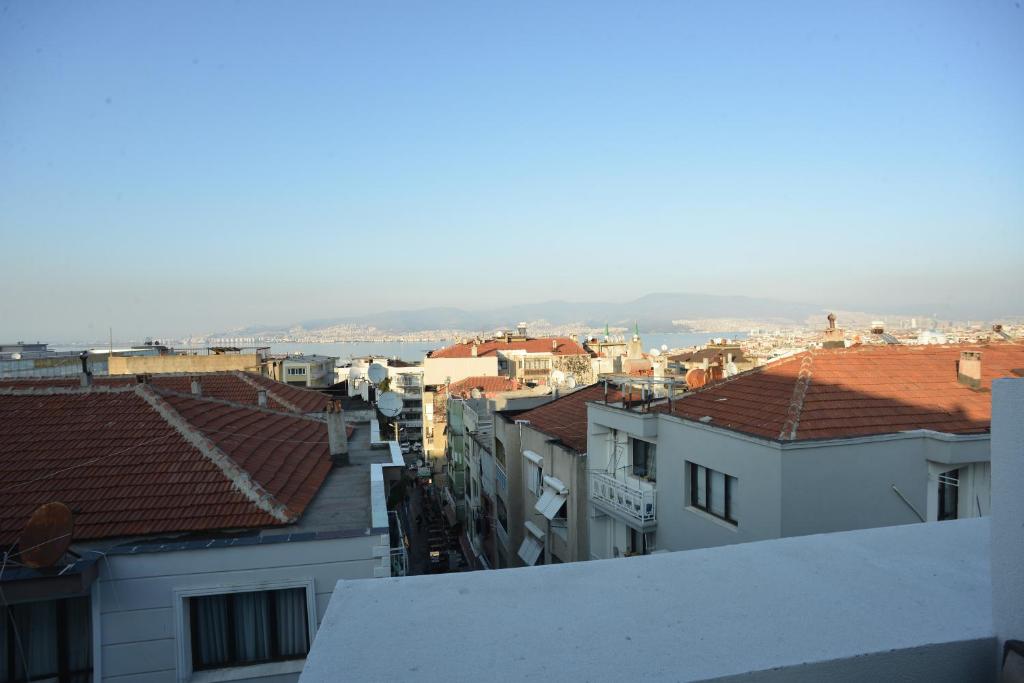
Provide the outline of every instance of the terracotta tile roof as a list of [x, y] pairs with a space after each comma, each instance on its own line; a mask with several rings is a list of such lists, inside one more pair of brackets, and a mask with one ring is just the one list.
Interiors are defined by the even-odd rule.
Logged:
[[[547, 337], [508, 342], [500, 339], [483, 340], [477, 345], [477, 357], [494, 356], [500, 351], [524, 351], [528, 353], [552, 353], [556, 355], [590, 355], [579, 342], [569, 337]], [[472, 358], [472, 348], [475, 342], [471, 341], [466, 343], [459, 343], [433, 351], [429, 354], [429, 358]], [[556, 345], [553, 349], [552, 341], [556, 341]]]
[[[149, 383], [156, 388], [191, 395], [191, 377], [196, 376], [202, 380], [202, 396], [255, 406], [258, 405], [258, 391], [265, 388], [268, 393], [268, 407], [273, 409], [294, 412], [302, 414], [324, 412], [329, 397], [317, 391], [296, 387], [250, 372], [235, 371], [231, 372], [180, 374], [156, 374], [150, 376]], [[52, 378], [31, 378], [11, 380], [0, 380], [0, 389], [9, 388], [27, 389], [48, 387], [72, 389], [80, 387], [79, 377], [56, 377]], [[95, 376], [92, 383], [98, 387], [123, 387], [137, 384], [136, 376]]]
[[[586, 403], [594, 401], [604, 401], [604, 385], [599, 383], [585, 387], [538, 407], [526, 411], [516, 416], [516, 420], [529, 420], [528, 427], [558, 439], [568, 447], [579, 453], [584, 453], [587, 449], [588, 420]], [[620, 391], [609, 389], [609, 401], [618, 401], [623, 397]]]
[[[987, 432], [991, 417], [990, 385], [994, 378], [1011, 376], [1013, 369], [1024, 365], [1024, 344], [993, 344], [987, 345], [913, 346], [861, 346], [842, 349], [823, 349], [804, 352], [716, 383], [673, 402], [672, 414], [691, 420], [711, 417], [710, 425], [778, 440], [799, 440], [853, 437], [922, 429], [961, 434]], [[982, 356], [982, 387], [978, 391], [957, 382], [956, 365], [962, 351], [980, 351]], [[653, 409], [667, 413], [667, 404]]]
[[47, 388], [26, 390], [0, 389], [0, 545], [14, 543], [34, 508], [57, 499], [75, 511], [75, 540], [273, 526], [290, 523], [301, 515], [331, 470], [325, 423], [314, 419], [207, 399], [199, 399], [141, 385], [84, 390]]
[[518, 390], [523, 387], [517, 380], [502, 376], [472, 376], [452, 383], [439, 389], [438, 394], [444, 394], [449, 390], [453, 396], [461, 396], [464, 392], [468, 395], [474, 389], [480, 389], [483, 394], [489, 397], [499, 393]]

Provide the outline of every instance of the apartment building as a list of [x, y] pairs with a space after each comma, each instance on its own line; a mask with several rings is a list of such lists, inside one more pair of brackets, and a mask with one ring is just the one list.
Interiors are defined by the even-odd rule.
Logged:
[[686, 396], [632, 406], [611, 400], [589, 403], [587, 448], [591, 507], [590, 557], [599, 559], [819, 533], [988, 515], [990, 510], [989, 423], [991, 414], [990, 387], [993, 379], [1024, 375], [1024, 346], [1009, 343], [980, 346], [852, 346], [811, 350], [711, 384]]
[[297, 680], [337, 580], [392, 576], [405, 570], [403, 532], [386, 508], [387, 486], [399, 476], [404, 464], [396, 445], [384, 450], [370, 449], [367, 424], [347, 425], [343, 413], [323, 395], [243, 373], [213, 375], [65, 380], [0, 381], [0, 548], [3, 552], [0, 667], [2, 680], [201, 682], [214, 681]]
[[281, 360], [281, 367], [282, 381], [294, 386], [299, 386], [311, 388], [326, 388], [335, 383], [335, 364], [336, 358], [314, 354], [298, 354], [285, 357]]
[[587, 402], [603, 399], [605, 389], [600, 385], [592, 385], [561, 396], [533, 409], [522, 411], [503, 411], [495, 432], [498, 461], [511, 485], [503, 487], [497, 494], [500, 554], [504, 559], [503, 567], [571, 562], [589, 559], [588, 526], [587, 522], [589, 505], [587, 478]]

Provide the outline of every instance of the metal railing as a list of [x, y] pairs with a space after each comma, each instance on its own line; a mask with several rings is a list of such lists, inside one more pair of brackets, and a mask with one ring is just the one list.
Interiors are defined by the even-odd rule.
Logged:
[[408, 554], [406, 546], [406, 537], [401, 522], [401, 518], [396, 510], [388, 511], [389, 527], [391, 546], [390, 550], [391, 576], [406, 576], [408, 572]]
[[656, 491], [653, 487], [649, 488], [642, 487], [637, 479], [634, 483], [628, 483], [617, 479], [610, 475], [597, 472], [590, 472], [590, 495], [592, 500], [602, 504], [624, 515], [643, 523], [656, 522]]

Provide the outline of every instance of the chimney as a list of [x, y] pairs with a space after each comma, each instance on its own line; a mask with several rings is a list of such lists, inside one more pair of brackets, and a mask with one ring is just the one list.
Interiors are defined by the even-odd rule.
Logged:
[[552, 339], [552, 351], [553, 351], [557, 350], [558, 346], [558, 340], [559, 339], [556, 338]]
[[974, 351], [965, 351], [960, 353], [960, 359], [957, 364], [957, 379], [960, 384], [976, 389], [981, 388], [981, 353]]
[[198, 398], [202, 397], [202, 381], [200, 376], [191, 376], [191, 392], [194, 397]]
[[518, 336], [526, 338], [527, 334], [527, 322], [520, 322], [517, 327], [517, 332]]
[[844, 332], [842, 328], [837, 328], [835, 324], [837, 318], [833, 312], [828, 315], [829, 327], [825, 329], [824, 333], [823, 348], [829, 349], [834, 348], [845, 348]]
[[471, 348], [471, 356], [475, 359], [478, 355], [478, 345], [474, 342]]
[[267, 394], [267, 390], [263, 389], [257, 390], [257, 396], [258, 406], [262, 408], [266, 408], [268, 404]]
[[149, 383], [150, 379], [150, 374], [136, 374], [136, 380], [137, 384], [145, 384]]
[[326, 408], [327, 428], [330, 454], [333, 465], [340, 466], [349, 464], [348, 445], [344, 412], [339, 400], [329, 400]]
[[88, 367], [88, 351], [83, 351], [79, 356], [82, 368], [82, 373], [80, 379], [80, 385], [84, 388], [92, 387], [92, 374]]

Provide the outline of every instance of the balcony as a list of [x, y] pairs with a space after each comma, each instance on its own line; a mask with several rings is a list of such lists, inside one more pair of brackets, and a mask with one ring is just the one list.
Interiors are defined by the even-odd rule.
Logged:
[[625, 481], [617, 479], [611, 475], [595, 472], [590, 472], [590, 500], [601, 510], [622, 519], [632, 526], [638, 526], [642, 531], [656, 526], [656, 491], [653, 485], [633, 477], [627, 477]]

